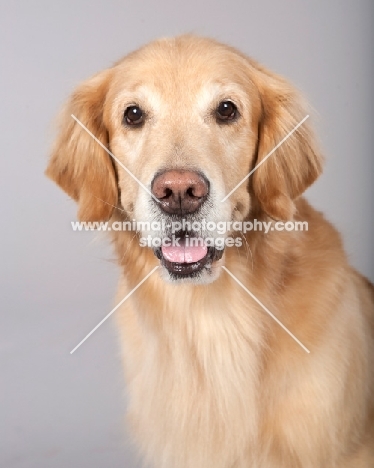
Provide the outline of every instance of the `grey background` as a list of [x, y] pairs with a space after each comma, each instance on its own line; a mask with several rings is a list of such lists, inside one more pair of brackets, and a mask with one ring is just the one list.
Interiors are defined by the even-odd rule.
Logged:
[[75, 219], [75, 204], [43, 176], [53, 132], [51, 123], [62, 103], [76, 84], [147, 41], [162, 36], [193, 32], [214, 37], [237, 47], [288, 78], [303, 91], [319, 115], [316, 126], [327, 160], [325, 173], [308, 193], [309, 199], [333, 221], [343, 234], [347, 251], [353, 265], [374, 280], [374, 265], [371, 244], [373, 237], [372, 207], [373, 193], [373, 94], [372, 90], [373, 54], [372, 0], [264, 1], [113, 1], [6, 1], [0, 3], [1, 201], [1, 220], [0, 427], [0, 468], [137, 467], [134, 454], [127, 441], [124, 422], [126, 397], [113, 321], [109, 320], [72, 356], [68, 353], [112, 308], [118, 272], [106, 240], [96, 241], [93, 233], [73, 233], [69, 222]]

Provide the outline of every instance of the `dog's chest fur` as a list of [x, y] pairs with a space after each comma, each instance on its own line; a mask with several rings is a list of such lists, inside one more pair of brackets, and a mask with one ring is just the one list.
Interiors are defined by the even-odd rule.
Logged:
[[[211, 296], [208, 304], [205, 297], [183, 291], [176, 295], [176, 289], [164, 288], [162, 301], [155, 301], [146, 296], [123, 308], [120, 315], [121, 327], [125, 334], [124, 345], [125, 364], [130, 398], [129, 417], [133, 432], [149, 465], [159, 468], [258, 468], [289, 468], [289, 445], [297, 438], [299, 446], [309, 445], [300, 421], [300, 414], [304, 409], [297, 396], [294, 407], [291, 396], [283, 397], [288, 393], [287, 386], [292, 386], [292, 379], [287, 383], [287, 376], [276, 375], [270, 382], [266, 376], [266, 363], [258, 357], [264, 355], [263, 331], [266, 326], [262, 312], [253, 305], [245, 294], [236, 289], [234, 302], [229, 291]], [[284, 434], [280, 419], [288, 416], [290, 433]], [[273, 388], [279, 386], [279, 393], [268, 394], [266, 384]], [[284, 458], [286, 464], [280, 465], [280, 458], [274, 458], [274, 450]], [[319, 454], [312, 457], [317, 461]]]

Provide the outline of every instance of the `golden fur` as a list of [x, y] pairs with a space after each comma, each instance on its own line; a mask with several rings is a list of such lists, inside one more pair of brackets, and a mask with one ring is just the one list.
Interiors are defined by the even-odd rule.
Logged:
[[[167, 282], [159, 269], [116, 311], [129, 396], [129, 423], [143, 459], [156, 468], [374, 468], [374, 381], [373, 377], [374, 287], [348, 264], [338, 232], [300, 196], [319, 174], [323, 163], [307, 120], [226, 202], [216, 208], [225, 219], [306, 220], [310, 224], [307, 232], [248, 232], [241, 248], [227, 248], [222, 259], [213, 264], [214, 281], [198, 284]], [[184, 36], [155, 42], [139, 50], [79, 86], [67, 104], [46, 174], [79, 203], [79, 218], [84, 221], [101, 220], [120, 221], [137, 218], [146, 205], [147, 194], [69, 115], [73, 114], [147, 186], [160, 168], [196, 168], [208, 174], [212, 187], [222, 187], [227, 194], [306, 114], [301, 99], [288, 83], [235, 50], [211, 40]], [[133, 232], [111, 232], [121, 268], [118, 302], [159, 263], [150, 248], [141, 248]], [[237, 101], [242, 115], [233, 126], [218, 126], [207, 109], [224, 97]], [[141, 129], [125, 129], [121, 123], [125, 106], [141, 101], [150, 122]], [[224, 265], [311, 351], [308, 355], [260, 306], [220, 268]]]

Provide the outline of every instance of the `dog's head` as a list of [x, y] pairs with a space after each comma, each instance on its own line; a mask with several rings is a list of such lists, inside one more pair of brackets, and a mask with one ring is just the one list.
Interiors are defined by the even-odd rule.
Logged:
[[[301, 99], [289, 84], [233, 49], [208, 39], [185, 36], [177, 38], [157, 41], [131, 54], [111, 68], [102, 72], [80, 85], [71, 97], [63, 113], [60, 130], [46, 173], [79, 203], [78, 217], [83, 221], [109, 221], [117, 206], [128, 219], [137, 221], [142, 239], [147, 239], [146, 248], [153, 248], [164, 268], [165, 276], [173, 280], [208, 282], [216, 278], [219, 268], [211, 268], [220, 262], [227, 233], [220, 235], [217, 229], [218, 223], [245, 220], [255, 212], [280, 220], [291, 220], [295, 210], [294, 200], [317, 178], [321, 170], [321, 163], [308, 122], [304, 123], [267, 158], [269, 154], [306, 115]], [[254, 173], [225, 198], [257, 165]]]

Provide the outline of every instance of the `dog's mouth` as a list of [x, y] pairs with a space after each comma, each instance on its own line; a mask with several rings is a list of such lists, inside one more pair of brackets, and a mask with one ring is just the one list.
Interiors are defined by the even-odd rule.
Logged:
[[224, 250], [205, 246], [203, 238], [198, 238], [184, 233], [175, 238], [177, 242], [172, 242], [171, 245], [164, 245], [154, 249], [154, 253], [161, 263], [173, 278], [193, 278], [199, 276], [203, 270], [209, 270], [214, 261], [221, 259]]

